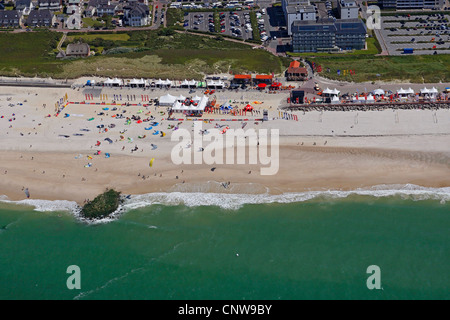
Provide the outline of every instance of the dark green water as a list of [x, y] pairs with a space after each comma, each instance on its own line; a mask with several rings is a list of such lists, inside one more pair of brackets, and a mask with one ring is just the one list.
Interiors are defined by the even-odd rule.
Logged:
[[[53, 212], [36, 212], [31, 209], [3, 203], [0, 210], [0, 299], [283, 299], [450, 299], [450, 204], [433, 200], [413, 201], [395, 197], [377, 198], [366, 196], [353, 196], [337, 200], [312, 200], [298, 203], [245, 205], [240, 210], [224, 210], [214, 206], [192, 207], [155, 205], [127, 212], [117, 220], [110, 223], [91, 225], [80, 222], [69, 213]], [[381, 270], [382, 290], [369, 290], [365, 283], [370, 275], [365, 272], [369, 265], [378, 265]], [[78, 265], [81, 270], [81, 290], [69, 290], [66, 286], [67, 275], [66, 270], [69, 265]]]

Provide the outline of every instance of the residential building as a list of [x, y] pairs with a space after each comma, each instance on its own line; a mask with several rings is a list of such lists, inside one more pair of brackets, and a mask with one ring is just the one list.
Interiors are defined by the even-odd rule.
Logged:
[[68, 57], [88, 57], [90, 54], [90, 48], [88, 44], [86, 43], [69, 43], [66, 49], [65, 56]]
[[62, 11], [63, 6], [62, 5], [62, 0], [38, 0], [38, 6], [39, 10], [61, 11]]
[[15, 28], [20, 27], [21, 15], [19, 11], [15, 10], [0, 10], [0, 27], [13, 28]]
[[23, 15], [29, 15], [30, 11], [34, 9], [34, 5], [32, 1], [30, 0], [16, 0], [15, 5], [15, 9], [19, 11]]
[[32, 10], [29, 15], [27, 19], [27, 25], [31, 27], [49, 27], [53, 25], [56, 21], [56, 17], [53, 12], [52, 12], [48, 9], [44, 9], [46, 10]]
[[88, 6], [84, 11], [85, 18], [86, 17], [90, 17], [90, 18], [94, 16], [95, 16], [96, 12], [96, 8], [93, 6]]
[[338, 0], [338, 8], [340, 19], [358, 19], [359, 17], [359, 8], [355, 0]]
[[82, 10], [82, 8], [81, 10], [83, 0], [66, 0], [66, 3], [65, 1], [67, 8], [66, 13], [70, 15], [75, 14], [81, 14]]
[[104, 15], [108, 15], [112, 16], [116, 14], [116, 10], [117, 4], [115, 4], [108, 0], [90, 0], [88, 6], [89, 7], [95, 7], [97, 16], [101, 17]]
[[292, 46], [294, 52], [308, 52], [333, 51], [359, 49], [364, 49], [367, 29], [364, 23], [360, 19], [348, 20], [335, 20], [326, 18], [315, 21], [295, 21], [292, 26]]
[[151, 19], [150, 18], [150, 14], [148, 5], [140, 4], [133, 4], [124, 7], [124, 22], [125, 24], [133, 27], [144, 26], [149, 24]]

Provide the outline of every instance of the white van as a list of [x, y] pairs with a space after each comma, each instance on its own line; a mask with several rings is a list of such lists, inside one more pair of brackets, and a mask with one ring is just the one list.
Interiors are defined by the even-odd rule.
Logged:
[[266, 14], [266, 10], [264, 7], [261, 11], [264, 16]]

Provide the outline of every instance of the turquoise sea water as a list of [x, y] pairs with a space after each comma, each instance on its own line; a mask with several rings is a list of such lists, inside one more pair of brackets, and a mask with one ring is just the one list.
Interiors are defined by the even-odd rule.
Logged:
[[[45, 212], [33, 211], [32, 207], [6, 203], [0, 204], [0, 299], [450, 299], [450, 203], [437, 200], [416, 200], [399, 196], [377, 197], [358, 195], [342, 198], [320, 197], [300, 202], [284, 203], [247, 204], [232, 210], [211, 205], [199, 206], [156, 204], [129, 210], [112, 222], [97, 224], [88, 224], [77, 219], [72, 213], [59, 211]], [[371, 265], [378, 265], [381, 270], [382, 290], [368, 290], [366, 268]], [[81, 290], [68, 290], [66, 268], [75, 264], [81, 268]]]

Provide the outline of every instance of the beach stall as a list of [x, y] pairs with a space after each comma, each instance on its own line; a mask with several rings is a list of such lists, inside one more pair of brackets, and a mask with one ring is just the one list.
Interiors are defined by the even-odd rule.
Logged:
[[167, 88], [172, 86], [172, 81], [171, 81], [168, 79], [164, 80], [158, 79], [155, 83], [156, 87], [163, 88]]
[[189, 86], [189, 80], [188, 82], [185, 78], [185, 80], [181, 82], [180, 87], [183, 88], [188, 88]]
[[216, 81], [212, 80], [209, 80], [206, 82], [207, 88], [219, 89], [223, 89], [225, 85], [225, 83], [224, 82], [220, 80]]
[[364, 98], [364, 103], [371, 103], [375, 102], [374, 96], [371, 94], [367, 95]]
[[331, 99], [331, 104], [336, 104], [340, 103], [340, 100], [337, 95], [333, 95]]
[[380, 96], [385, 95], [385, 91], [382, 89], [376, 89], [372, 91], [373, 96], [374, 95], [376, 95]]
[[432, 89], [427, 89], [426, 87], [420, 90], [420, 94], [423, 98], [428, 99], [435, 99], [438, 93], [438, 91], [437, 89], [433, 87]]
[[177, 97], [169, 94], [162, 96], [159, 99], [159, 105], [162, 106], [173, 106], [173, 105], [177, 99]]
[[403, 88], [399, 88], [401, 89], [397, 90], [397, 94], [399, 95], [400, 99], [407, 99], [409, 96], [414, 94], [414, 92], [411, 88], [404, 90]]
[[171, 111], [176, 112], [182, 112], [187, 115], [192, 116], [197, 116], [202, 115], [208, 103], [208, 97], [206, 96], [198, 97], [200, 96], [196, 96], [191, 98], [186, 98], [183, 100], [177, 99], [174, 103], [171, 109]]
[[334, 89], [332, 90], [327, 87], [322, 93], [324, 97], [329, 97], [331, 98], [335, 96], [337, 97], [340, 93], [341, 92], [336, 89]]
[[134, 88], [140, 87], [142, 87], [140, 88], [145, 87], [146, 82], [142, 78], [140, 79], [133, 79], [128, 82], [127, 85]]
[[107, 78], [103, 83], [104, 86], [112, 86], [113, 84], [113, 80], [109, 78]]
[[114, 78], [110, 81], [112, 82], [112, 86], [115, 87], [123, 86], [123, 82], [122, 80], [117, 78]]
[[96, 82], [95, 80], [87, 80], [86, 85], [87, 86], [95, 86]]

